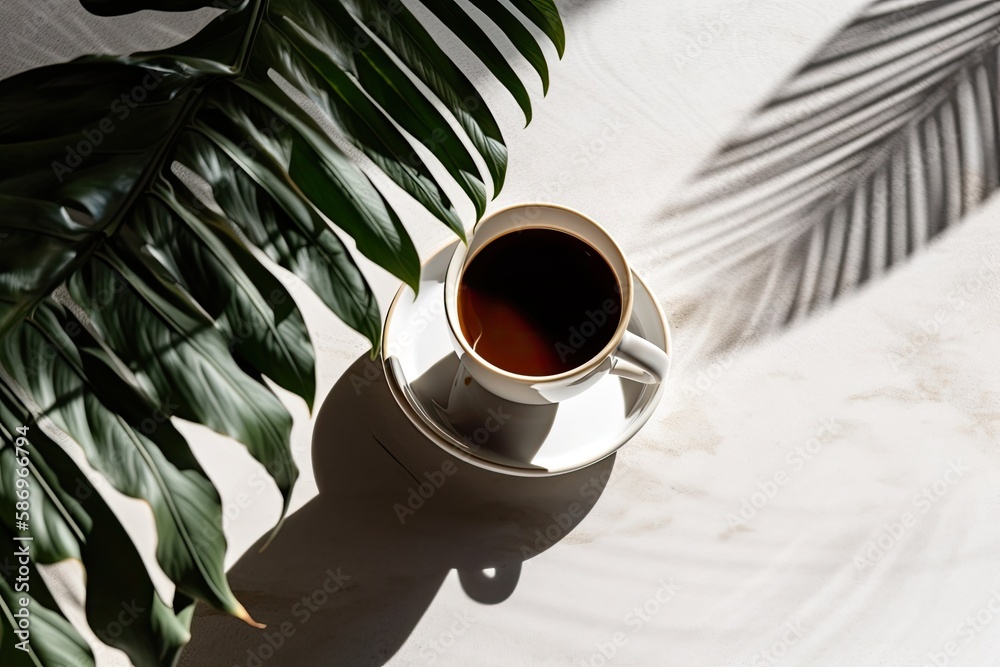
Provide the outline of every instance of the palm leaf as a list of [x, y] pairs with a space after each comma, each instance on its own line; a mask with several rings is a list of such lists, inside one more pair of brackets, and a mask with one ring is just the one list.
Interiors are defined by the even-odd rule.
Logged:
[[873, 3], [826, 45], [711, 159], [657, 230], [657, 247], [669, 249], [657, 259], [678, 300], [691, 300], [684, 317], [704, 333], [703, 341], [688, 341], [687, 347], [710, 353], [793, 323], [821, 309], [914, 254], [996, 190], [1000, 175], [1000, 14], [992, 1], [896, 0]]
[[[15, 481], [22, 478], [16, 471], [23, 462], [28, 473], [25, 477], [31, 491], [30, 532], [35, 562], [49, 564], [73, 558], [82, 561], [87, 577], [86, 611], [90, 626], [102, 640], [126, 652], [134, 664], [172, 664], [182, 645], [187, 641], [191, 610], [178, 617], [159, 597], [136, 549], [125, 530], [84, 473], [67, 454], [38, 427], [29, 429], [28, 446], [16, 454], [13, 444], [19, 434], [5, 431], [4, 444], [0, 448], [0, 508], [3, 512], [3, 527], [12, 535], [16, 535], [14, 520], [17, 499]], [[30, 414], [16, 398], [0, 389], [0, 424], [32, 424]], [[120, 633], [115, 625], [121, 626], [121, 619], [128, 621], [128, 631]], [[71, 480], [72, 491], [63, 487], [65, 480]]]
[[[122, 56], [93, 56], [20, 74], [0, 83], [0, 411], [5, 420], [43, 423], [75, 440], [91, 466], [123, 494], [149, 502], [158, 533], [157, 560], [178, 588], [173, 611], [159, 599], [118, 521], [96, 493], [87, 501], [66, 494], [67, 485], [85, 477], [56, 443], [38, 430], [31, 477], [37, 488], [38, 563], [80, 558], [88, 572], [88, 621], [100, 628], [121, 589], [94, 554], [95, 542], [120, 545], [121, 580], [146, 606], [133, 637], [111, 640], [137, 664], [171, 664], [185, 639], [190, 600], [201, 600], [252, 623], [226, 582], [219, 496], [170, 419], [176, 415], [238, 440], [266, 468], [284, 497], [283, 517], [298, 473], [288, 446], [292, 420], [267, 381], [313, 402], [316, 387], [314, 351], [303, 317], [269, 262], [295, 272], [339, 318], [377, 346], [382, 322], [377, 302], [340, 232], [366, 257], [414, 287], [419, 282], [420, 259], [398, 214], [368, 169], [374, 168], [460, 237], [466, 227], [446, 189], [462, 193], [479, 216], [503, 183], [507, 157], [499, 126], [476, 88], [417, 17], [395, 0], [235, 0], [201, 32], [173, 49]], [[539, 27], [563, 53], [563, 29], [551, 0], [525, 0], [512, 4], [476, 3], [549, 85], [546, 58], [528, 23]], [[525, 85], [469, 13], [451, 0], [426, 3], [432, 14], [487, 65], [530, 118], [531, 101]], [[220, 5], [213, 0], [82, 0], [92, 13], [109, 16], [147, 9], [181, 11]], [[36, 664], [86, 664], [70, 647], [83, 645], [47, 599], [53, 633], [64, 632], [63, 646]], [[10, 451], [0, 448], [0, 471], [11, 474]], [[10, 488], [0, 485], [0, 500], [9, 505]]]
[[[87, 643], [62, 613], [33, 561], [28, 562], [26, 579], [30, 581], [30, 591], [18, 590], [19, 564], [9, 555], [0, 575], [0, 660], [6, 665], [17, 667], [94, 667], [94, 655]], [[18, 626], [18, 612], [25, 607], [30, 614], [30, 634], [28, 644], [21, 644], [23, 638], [15, 634], [14, 628]], [[0, 523], [0, 537], [6, 544], [17, 544], [12, 540], [16, 535]], [[27, 607], [21, 605], [22, 599], [28, 599]]]
[[[219, 497], [183, 439], [166, 417], [171, 406], [161, 407], [125, 380], [94, 338], [59, 304], [49, 301], [42, 304], [24, 326], [6, 338], [0, 353], [0, 364], [14, 370], [13, 379], [26, 390], [48, 418], [80, 444], [89, 462], [121, 493], [148, 501], [158, 530], [157, 557], [164, 570], [185, 594], [208, 602], [248, 621], [249, 615], [235, 599], [227, 583], [222, 565], [225, 553]], [[167, 344], [160, 354], [176, 353]]]

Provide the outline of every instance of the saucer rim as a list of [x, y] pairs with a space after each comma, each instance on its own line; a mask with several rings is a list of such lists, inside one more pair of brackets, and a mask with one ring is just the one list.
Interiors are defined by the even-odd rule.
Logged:
[[[566, 474], [587, 468], [611, 456], [634, 437], [637, 432], [647, 423], [658, 406], [670, 375], [670, 369], [655, 389], [638, 416], [615, 437], [609, 440], [615, 443], [606, 453], [579, 465], [554, 469], [511, 466], [480, 457], [466, 450], [437, 431], [410, 402], [404, 389], [400, 387], [386, 352], [392, 317], [404, 294], [410, 287], [404, 283], [396, 292], [387, 311], [383, 325], [379, 355], [391, 394], [410, 422], [425, 436], [446, 452], [474, 466], [503, 474], [521, 477], [550, 477]], [[648, 284], [635, 269], [631, 267], [631, 273], [634, 280], [650, 298], [663, 328], [665, 347], [664, 351], [673, 359], [673, 346], [671, 328], [661, 305]], [[448, 242], [429, 254], [427, 259], [421, 263], [421, 271], [442, 254], [463, 241], [457, 239]]]

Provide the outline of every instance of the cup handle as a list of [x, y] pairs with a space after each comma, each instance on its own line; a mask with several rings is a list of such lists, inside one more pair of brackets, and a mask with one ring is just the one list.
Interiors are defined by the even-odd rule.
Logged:
[[612, 357], [612, 366], [610, 374], [645, 384], [656, 384], [662, 382], [666, 376], [670, 365], [670, 358], [668, 354], [652, 343], [627, 330], [621, 344]]

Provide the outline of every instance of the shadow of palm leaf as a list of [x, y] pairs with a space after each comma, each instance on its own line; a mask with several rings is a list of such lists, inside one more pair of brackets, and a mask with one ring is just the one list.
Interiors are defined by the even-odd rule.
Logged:
[[994, 0], [881, 0], [874, 2], [822, 48], [754, 114], [697, 175], [681, 202], [667, 211], [655, 230], [656, 272], [671, 287], [666, 299], [675, 302], [680, 330], [698, 333], [681, 345], [690, 356], [707, 356], [743, 345], [795, 323], [904, 261], [986, 199], [1000, 184], [997, 147], [1000, 140], [1000, 10]]

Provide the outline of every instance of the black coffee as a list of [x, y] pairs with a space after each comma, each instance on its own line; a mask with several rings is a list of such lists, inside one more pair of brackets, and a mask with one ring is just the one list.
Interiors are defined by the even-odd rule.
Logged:
[[477, 353], [495, 366], [516, 374], [532, 376], [555, 375], [580, 366], [594, 358], [611, 340], [620, 322], [621, 298], [619, 285], [611, 266], [593, 247], [574, 236], [557, 230], [533, 228], [508, 233], [489, 242], [473, 258], [465, 270], [459, 289], [458, 313], [462, 332]]

